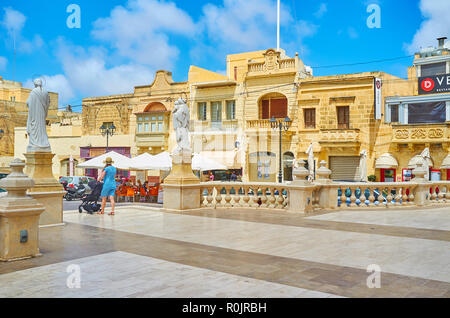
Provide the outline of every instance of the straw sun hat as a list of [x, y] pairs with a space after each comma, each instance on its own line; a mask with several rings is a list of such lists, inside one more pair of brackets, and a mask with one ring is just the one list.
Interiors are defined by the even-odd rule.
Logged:
[[110, 157], [106, 158], [106, 159], [103, 163], [107, 164], [111, 164], [114, 163], [114, 162], [111, 157]]

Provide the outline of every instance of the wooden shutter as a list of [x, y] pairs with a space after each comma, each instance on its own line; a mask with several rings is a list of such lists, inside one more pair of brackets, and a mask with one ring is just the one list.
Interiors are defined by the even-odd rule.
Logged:
[[347, 106], [340, 106], [342, 107], [337, 107], [338, 117], [338, 128], [341, 129], [349, 129], [349, 107]]
[[262, 103], [261, 115], [261, 119], [270, 119], [269, 115], [270, 115], [269, 109], [270, 105], [270, 101], [268, 100], [263, 100]]
[[304, 116], [305, 124], [305, 128], [310, 129], [314, 129], [316, 125], [315, 120], [316, 115], [315, 113], [315, 109], [304, 109]]
[[280, 99], [271, 99], [270, 104], [270, 118], [272, 117], [279, 118], [283, 118], [283, 119], [287, 117], [287, 100], [286, 98], [282, 98]]

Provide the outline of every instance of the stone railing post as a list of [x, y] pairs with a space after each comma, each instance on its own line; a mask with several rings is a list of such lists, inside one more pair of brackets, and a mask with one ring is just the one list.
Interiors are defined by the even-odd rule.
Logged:
[[413, 170], [413, 175], [414, 173], [415, 177], [412, 181], [418, 184], [415, 190], [414, 199], [414, 201], [415, 205], [420, 206], [424, 206], [429, 204], [430, 203], [428, 199], [427, 198], [429, 195], [430, 187], [430, 183], [429, 181], [425, 179], [426, 171], [421, 162], [420, 161], [417, 165], [416, 169]]
[[313, 193], [314, 185], [306, 179], [310, 172], [302, 166], [298, 168], [293, 171], [294, 179], [290, 186], [289, 205], [289, 211], [294, 212], [308, 213], [313, 211]]
[[332, 181], [330, 178], [332, 171], [326, 167], [327, 161], [321, 161], [320, 166], [316, 173], [317, 175], [317, 180], [314, 182], [320, 187], [318, 191], [319, 203], [319, 207], [323, 209], [333, 209], [337, 208], [337, 187], [332, 186]]
[[0, 187], [7, 190], [8, 194], [0, 200], [0, 261], [12, 261], [35, 257], [40, 255], [38, 242], [39, 226], [40, 215], [44, 212], [44, 206], [30, 196], [26, 194], [27, 190], [35, 185], [34, 181], [26, 176], [23, 172], [25, 163], [19, 159], [16, 159], [11, 162], [10, 166], [12, 172], [4, 179], [0, 181]]

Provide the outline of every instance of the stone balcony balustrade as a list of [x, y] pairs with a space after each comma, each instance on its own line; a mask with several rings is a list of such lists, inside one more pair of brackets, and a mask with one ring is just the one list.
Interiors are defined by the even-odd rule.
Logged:
[[320, 132], [320, 140], [326, 142], [338, 141], [343, 142], [357, 142], [359, 139], [360, 130], [358, 129], [321, 129]]
[[450, 123], [444, 123], [442, 124], [422, 124], [400, 125], [393, 125], [393, 142], [398, 143], [437, 143], [450, 142]]

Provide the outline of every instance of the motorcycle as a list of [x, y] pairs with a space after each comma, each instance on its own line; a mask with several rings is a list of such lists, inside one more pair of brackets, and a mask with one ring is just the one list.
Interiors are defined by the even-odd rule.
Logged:
[[67, 202], [68, 201], [76, 200], [80, 199], [85, 195], [86, 189], [83, 185], [78, 185], [80, 186], [75, 186], [74, 188], [70, 187], [67, 188], [67, 192], [64, 196]]

